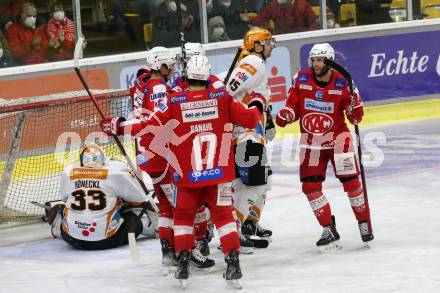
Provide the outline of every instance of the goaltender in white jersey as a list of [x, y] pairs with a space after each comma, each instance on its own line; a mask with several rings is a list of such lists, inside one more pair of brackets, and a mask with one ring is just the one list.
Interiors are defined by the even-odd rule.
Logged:
[[[60, 234], [64, 240], [76, 248], [81, 249], [106, 249], [128, 243], [128, 232], [132, 231], [137, 235], [142, 234], [152, 236], [157, 228], [157, 214], [148, 209], [141, 219], [137, 216], [146, 204], [146, 196], [131, 170], [122, 162], [106, 160], [102, 149], [96, 145], [85, 147], [81, 154], [80, 162], [66, 167], [61, 176], [60, 191], [61, 200], [65, 203], [62, 214], [53, 224], [56, 228], [61, 227]], [[58, 209], [63, 208], [59, 205]], [[55, 237], [57, 233], [53, 233]]]

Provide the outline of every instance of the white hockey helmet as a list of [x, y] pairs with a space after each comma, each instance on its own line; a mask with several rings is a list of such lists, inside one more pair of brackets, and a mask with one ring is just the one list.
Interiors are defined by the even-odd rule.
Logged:
[[187, 42], [189, 43], [185, 43], [184, 47], [186, 55], [187, 60], [189, 60], [190, 57], [195, 56], [206, 56], [206, 52], [201, 43], [195, 43]]
[[335, 55], [333, 47], [328, 43], [318, 43], [313, 46], [309, 53], [309, 60], [311, 60], [311, 58], [320, 57], [324, 57], [330, 60], [334, 60], [335, 59]]
[[209, 57], [196, 55], [197, 56], [192, 56], [189, 60], [187, 64], [186, 71], [186, 75], [188, 79], [206, 81], [208, 80], [211, 74], [211, 67], [208, 60], [208, 58]]
[[80, 164], [82, 167], [95, 168], [100, 168], [104, 166], [106, 158], [105, 159], [105, 154], [102, 148], [99, 146], [95, 144], [89, 144], [85, 146], [80, 155]]
[[169, 68], [173, 67], [176, 63], [177, 58], [175, 54], [171, 54], [173, 53], [168, 49], [164, 47], [155, 47], [153, 48], [147, 52], [146, 59], [146, 67], [156, 71], [160, 70], [161, 65], [165, 65]]

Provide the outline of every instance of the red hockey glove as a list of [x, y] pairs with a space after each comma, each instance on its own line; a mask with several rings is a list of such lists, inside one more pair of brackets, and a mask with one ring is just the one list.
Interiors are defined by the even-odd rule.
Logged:
[[109, 136], [116, 135], [120, 135], [122, 134], [122, 130], [120, 126], [121, 123], [125, 121], [125, 117], [116, 117], [114, 118], [105, 118], [100, 122], [100, 126], [104, 133], [108, 135]]
[[358, 124], [362, 121], [362, 118], [364, 113], [362, 104], [357, 104], [359, 105], [355, 106], [350, 105], [346, 110], [346, 115], [350, 123], [357, 125]]
[[250, 95], [250, 99], [248, 103], [248, 108], [250, 108], [253, 106], [257, 107], [261, 114], [264, 112], [265, 106], [265, 97], [258, 93], [252, 92]]
[[281, 109], [278, 113], [276, 117], [276, 124], [281, 127], [285, 127], [288, 124], [292, 123], [295, 119], [295, 113], [293, 109], [288, 107]]

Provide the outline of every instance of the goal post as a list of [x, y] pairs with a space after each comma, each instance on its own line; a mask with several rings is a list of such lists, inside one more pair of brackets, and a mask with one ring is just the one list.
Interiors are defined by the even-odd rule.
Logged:
[[[97, 143], [102, 146], [106, 154], [107, 158], [124, 161], [113, 138], [106, 136], [99, 127], [100, 117], [92, 102], [85, 91], [75, 91], [40, 97], [23, 98], [0, 103], [0, 224], [14, 222], [29, 222], [41, 217], [44, 213], [44, 209], [30, 204], [31, 201], [43, 202], [59, 199], [59, 180], [61, 172], [66, 166], [79, 161], [80, 151], [86, 143]], [[128, 90], [94, 90], [93, 92], [100, 106], [110, 116], [128, 116], [132, 108]], [[120, 137], [131, 159], [135, 158], [135, 148], [133, 139], [125, 137]]]

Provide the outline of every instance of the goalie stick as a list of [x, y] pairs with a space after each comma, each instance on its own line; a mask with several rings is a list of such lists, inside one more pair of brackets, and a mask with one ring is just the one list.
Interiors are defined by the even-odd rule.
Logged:
[[[361, 144], [360, 133], [358, 124], [354, 124], [358, 148], [358, 153], [362, 185], [365, 198], [365, 203], [368, 211], [370, 211], [367, 192], [366, 181], [363, 163], [362, 162], [362, 149]], [[346, 69], [339, 64], [334, 61], [324, 57], [324, 63], [331, 68], [332, 68], [339, 72], [348, 82], [351, 98], [353, 104], [353, 95], [354, 91], [353, 86], [353, 81], [351, 76]], [[368, 227], [371, 234], [373, 232], [372, 228], [370, 212], [369, 214], [368, 223]]]

